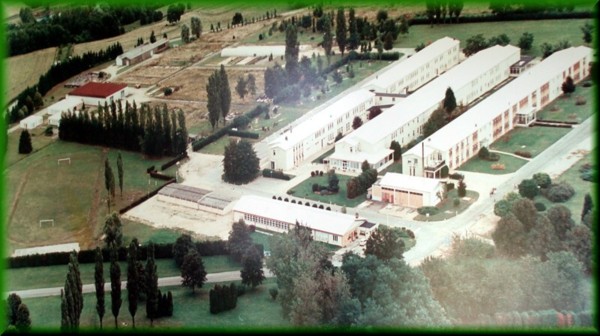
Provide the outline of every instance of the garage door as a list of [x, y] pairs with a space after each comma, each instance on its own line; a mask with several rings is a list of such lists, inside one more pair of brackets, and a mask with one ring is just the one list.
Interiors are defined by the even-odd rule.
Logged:
[[416, 208], [422, 207], [423, 203], [423, 198], [422, 194], [413, 194], [411, 193], [409, 197], [410, 197], [410, 206]]

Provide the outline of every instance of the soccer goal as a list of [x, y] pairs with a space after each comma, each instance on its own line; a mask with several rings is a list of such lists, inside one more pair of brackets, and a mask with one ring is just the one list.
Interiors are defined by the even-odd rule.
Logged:
[[42, 219], [44, 220], [40, 220], [39, 223], [40, 228], [41, 228], [43, 223], [51, 223], [52, 227], [54, 226], [54, 219]]
[[70, 157], [68, 158], [62, 158], [57, 160], [57, 165], [60, 165], [62, 161], [63, 162], [68, 162], [69, 166], [71, 163], [71, 159]]

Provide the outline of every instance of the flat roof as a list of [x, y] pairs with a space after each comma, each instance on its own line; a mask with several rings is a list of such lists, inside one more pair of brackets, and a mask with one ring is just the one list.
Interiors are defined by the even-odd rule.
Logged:
[[43, 119], [43, 117], [38, 115], [31, 115], [21, 120], [21, 122], [26, 123], [30, 121], [42, 121]]
[[323, 127], [326, 127], [328, 122], [334, 121], [349, 110], [373, 98], [374, 93], [364, 89], [359, 89], [349, 93], [332, 104], [324, 108], [295, 127], [291, 127], [270, 143], [272, 147], [279, 147], [284, 149], [288, 149], [310, 136], [317, 130]]
[[[499, 62], [516, 53], [520, 53], [520, 49], [511, 45], [503, 46], [496, 45], [478, 52], [461, 63], [453, 67], [443, 74], [381, 114], [376, 118], [362, 126], [346, 137], [358, 138], [367, 143], [375, 144], [399, 128], [425, 111], [439, 104], [444, 98], [446, 89], [450, 87], [456, 92], [482, 74], [497, 66]], [[346, 141], [345, 137], [339, 141]]]
[[139, 46], [124, 53], [116, 57], [121, 59], [126, 58], [130, 58], [128, 59], [134, 58], [151, 50], [156, 48], [157, 47], [166, 43], [169, 43], [167, 39], [161, 38], [163, 39], [158, 40], [155, 42], [150, 44], [146, 44]]
[[335, 152], [331, 155], [326, 158], [330, 159], [343, 160], [354, 162], [363, 162], [366, 160], [371, 163], [375, 163], [393, 152], [393, 150], [388, 148], [384, 148], [373, 152], [359, 151], [355, 151], [351, 153], [345, 152]]
[[401, 190], [409, 190], [419, 192], [435, 192], [440, 185], [440, 181], [435, 179], [428, 178], [388, 172], [377, 184], [383, 187], [390, 187]]
[[106, 98], [123, 89], [127, 87], [127, 84], [111, 83], [89, 82], [82, 86], [75, 89], [68, 93], [71, 96], [78, 96], [100, 98]]
[[[488, 122], [502, 110], [508, 109], [519, 102], [524, 92], [530, 93], [544, 84], [578, 61], [587, 56], [588, 64], [593, 60], [593, 50], [586, 46], [573, 47], [556, 52], [538, 64], [524, 72], [512, 81], [488, 97], [430, 136], [424, 147], [430, 146], [440, 150], [447, 150], [466, 137], [480, 128], [476, 125], [481, 126]], [[420, 143], [406, 152], [419, 152]]]
[[443, 53], [454, 46], [458, 46], [461, 41], [448, 37], [443, 37], [430, 44], [409, 58], [402, 60], [396, 61], [394, 65], [385, 72], [362, 86], [362, 88], [366, 88], [370, 86], [377, 86], [382, 88], [386, 88], [417, 69]]
[[71, 110], [82, 103], [81, 99], [73, 97], [68, 97], [55, 103], [51, 105], [47, 108], [47, 110], [49, 114], [54, 114], [49, 112], [51, 111], [49, 110], [58, 110], [58, 113], [68, 111], [66, 110]]
[[272, 199], [253, 195], [243, 195], [237, 202], [234, 207], [234, 211], [265, 217], [291, 224], [299, 223], [314, 230], [333, 234], [343, 236], [354, 227], [358, 225], [358, 221], [362, 222], [362, 220], [357, 221], [354, 216], [333, 211], [325, 210], [307, 206]]

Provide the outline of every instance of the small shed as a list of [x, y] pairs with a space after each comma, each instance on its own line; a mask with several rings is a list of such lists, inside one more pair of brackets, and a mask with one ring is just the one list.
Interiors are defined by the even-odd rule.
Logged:
[[439, 202], [438, 193], [444, 190], [441, 182], [435, 179], [394, 173], [387, 173], [384, 177], [380, 179], [372, 186], [371, 190], [372, 200], [377, 201], [385, 202], [405, 207], [416, 208], [424, 206], [434, 206]]
[[69, 110], [72, 111], [79, 108], [83, 103], [82, 99], [72, 97], [68, 97], [70, 98], [63, 99], [48, 107], [47, 110], [47, 114], [51, 115], [60, 114]]
[[33, 129], [42, 124], [43, 120], [43, 116], [34, 115], [32, 115], [20, 121], [20, 127], [23, 129]]

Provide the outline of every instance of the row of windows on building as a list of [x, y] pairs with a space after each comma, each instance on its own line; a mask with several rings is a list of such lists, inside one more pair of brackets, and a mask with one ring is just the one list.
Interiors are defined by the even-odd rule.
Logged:
[[244, 220], [250, 222], [257, 224], [261, 224], [267, 226], [268, 226], [282, 230], [289, 230], [291, 224], [280, 221], [272, 219], [254, 215], [248, 214], [244, 214]]

